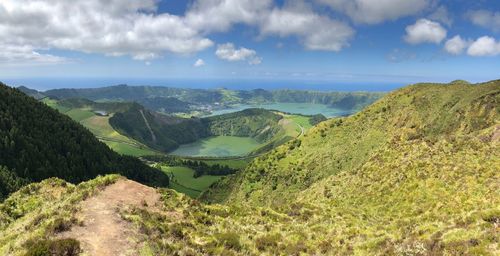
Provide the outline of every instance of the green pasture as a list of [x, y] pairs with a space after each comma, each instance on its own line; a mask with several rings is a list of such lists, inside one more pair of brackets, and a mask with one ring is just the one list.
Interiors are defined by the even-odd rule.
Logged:
[[212, 184], [219, 180], [223, 176], [214, 176], [206, 175], [196, 178], [193, 177], [195, 171], [186, 167], [172, 167], [162, 166], [162, 170], [166, 173], [171, 175], [170, 185], [172, 189], [174, 189], [191, 197], [196, 198], [203, 192], [209, 188]]

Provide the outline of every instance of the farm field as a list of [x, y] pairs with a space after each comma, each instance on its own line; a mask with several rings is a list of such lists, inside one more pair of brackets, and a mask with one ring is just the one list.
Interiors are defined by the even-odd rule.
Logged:
[[171, 178], [170, 183], [171, 188], [177, 191], [185, 194], [193, 198], [197, 198], [200, 194], [206, 190], [214, 183], [219, 180], [223, 176], [214, 176], [206, 175], [196, 178], [193, 177], [195, 171], [186, 167], [172, 167], [162, 166], [162, 170], [166, 173], [169, 174]]
[[84, 109], [72, 109], [64, 113], [74, 120], [78, 122], [80, 122], [84, 120], [92, 117], [96, 115], [90, 110]]
[[109, 122], [109, 116], [100, 116], [94, 115], [89, 118], [81, 120], [80, 123], [87, 128], [102, 141], [108, 145], [112, 149], [121, 154], [135, 156], [152, 155], [159, 154], [146, 146], [132, 139], [122, 135], [112, 128]]
[[110, 116], [99, 116], [94, 114], [91, 109], [78, 108], [70, 109], [58, 104], [57, 100], [46, 98], [42, 102], [75, 120], [91, 131], [96, 137], [116, 152], [125, 155], [135, 156], [154, 155], [159, 153], [152, 150], [146, 146], [132, 139], [122, 135], [112, 128], [109, 122]]

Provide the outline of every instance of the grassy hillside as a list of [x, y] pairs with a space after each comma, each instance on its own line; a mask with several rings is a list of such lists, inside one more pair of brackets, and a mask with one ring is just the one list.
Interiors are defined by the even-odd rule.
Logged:
[[[39, 181], [51, 177], [58, 177], [73, 182], [79, 182], [93, 178], [100, 174], [113, 173], [120, 173], [132, 179], [156, 185], [168, 184], [168, 178], [160, 171], [146, 166], [136, 159], [128, 157], [123, 157], [110, 150], [107, 146], [100, 142], [86, 129], [66, 116], [17, 90], [0, 84], [0, 151], [0, 165], [5, 167], [2, 171], [1, 179], [13, 178], [14, 185], [19, 180], [24, 182]], [[5, 179], [4, 184], [13, 182]]]
[[[468, 85], [463, 83], [443, 84], [418, 84], [394, 92], [354, 116], [324, 121], [304, 135], [258, 158], [242, 171], [228, 178], [224, 178], [203, 197], [207, 200], [225, 203], [204, 204], [170, 190], [160, 190], [160, 203], [158, 208], [136, 207], [118, 209], [121, 217], [136, 228], [138, 240], [146, 242], [142, 251], [150, 255], [433, 255], [500, 255], [498, 231], [500, 220], [500, 112], [498, 108], [500, 97], [500, 80], [482, 84]], [[56, 219], [62, 218], [67, 229], [78, 223], [72, 202], [79, 202], [81, 193], [92, 194], [92, 187], [103, 188], [118, 178], [106, 177], [75, 187], [69, 184], [57, 186], [57, 181], [51, 180], [22, 189], [0, 206], [0, 252], [24, 252], [31, 243], [23, 243], [28, 239], [47, 239], [53, 243], [57, 242], [59, 229], [53, 229]]]
[[253, 162], [249, 168], [237, 178], [238, 182], [232, 197], [246, 200], [250, 199], [267, 204], [268, 203], [287, 202], [297, 194], [323, 179], [341, 172], [355, 171], [372, 159], [373, 155], [385, 148], [393, 146], [400, 142], [421, 142], [431, 145], [442, 140], [451, 140], [469, 136], [474, 136], [498, 122], [499, 81], [477, 85], [455, 84], [418, 84], [393, 92], [356, 115], [350, 117], [333, 119], [322, 123], [313, 129], [305, 136]]
[[125, 112], [116, 114], [110, 119], [110, 123], [116, 130], [125, 135], [143, 143], [153, 148], [164, 151], [169, 151], [175, 149], [181, 144], [191, 143], [203, 138], [222, 135], [245, 137], [252, 137], [260, 141], [264, 142], [272, 138], [281, 128], [278, 122], [282, 117], [270, 111], [257, 109], [250, 109], [234, 113], [224, 115], [205, 118], [182, 118], [162, 115], [148, 111], [137, 104], [132, 108]]
[[[0, 204], [0, 255], [51, 255], [46, 253], [36, 252], [40, 250], [37, 245], [41, 245], [45, 238], [53, 236], [59, 232], [66, 230], [72, 225], [77, 225], [77, 220], [75, 214], [78, 210], [78, 203], [97, 193], [108, 185], [113, 183], [120, 177], [112, 175], [111, 176], [99, 177], [93, 180], [75, 185], [66, 182], [60, 179], [54, 178], [31, 184], [14, 193], [10, 197]], [[53, 245], [59, 244], [64, 249], [64, 240], [54, 239]], [[31, 248], [31, 254], [27, 254], [28, 248]], [[73, 254], [64, 254], [60, 253], [55, 255], [75, 255]]]
[[494, 255], [499, 253], [496, 227], [500, 216], [500, 172], [500, 149], [500, 113], [498, 108], [500, 99], [500, 80], [470, 86], [464, 83], [442, 84], [417, 84], [394, 92], [358, 114], [351, 117], [329, 120], [312, 129], [307, 135], [255, 160], [243, 171], [220, 182], [203, 196], [209, 201], [224, 202], [234, 206], [244, 202], [254, 206], [271, 207], [280, 212], [304, 219], [311, 229], [317, 229], [320, 236], [318, 240], [327, 239], [330, 247], [339, 254], [367, 253], [420, 255], [445, 253], [451, 254]]
[[60, 100], [57, 100], [49, 98], [45, 98], [41, 101], [49, 106], [70, 117], [81, 124], [88, 129], [101, 141], [116, 152], [124, 155], [137, 156], [154, 155], [159, 153], [151, 149], [145, 145], [133, 139], [119, 133], [110, 125], [109, 120], [116, 112], [123, 112], [135, 106], [137, 104], [125, 102], [96, 102], [84, 99], [73, 98]]

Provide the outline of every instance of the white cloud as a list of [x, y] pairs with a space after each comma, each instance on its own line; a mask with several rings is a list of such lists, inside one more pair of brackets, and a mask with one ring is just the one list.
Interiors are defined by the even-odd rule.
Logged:
[[453, 19], [451, 18], [447, 8], [444, 6], [439, 6], [434, 12], [428, 16], [429, 19], [440, 22], [448, 26], [451, 26], [453, 23]]
[[434, 43], [438, 44], [446, 38], [447, 33], [446, 29], [442, 27], [439, 23], [431, 21], [427, 19], [420, 19], [414, 24], [406, 27], [406, 34], [404, 38], [406, 42], [411, 44], [430, 43]]
[[444, 47], [447, 52], [454, 55], [458, 55], [462, 53], [470, 44], [469, 42], [463, 39], [458, 35], [456, 35], [456, 36], [446, 41], [445, 45]]
[[[276, 7], [273, 0], [194, 0], [188, 7], [185, 16], [157, 12], [160, 0], [72, 0], [0, 0], [0, 44], [7, 47], [29, 46], [33, 53], [54, 49], [77, 51], [87, 53], [97, 53], [109, 56], [130, 56], [135, 60], [146, 61], [161, 57], [166, 53], [189, 54], [207, 49], [215, 44], [207, 36], [213, 32], [224, 32], [229, 30], [236, 24], [245, 24], [256, 28], [260, 36], [274, 35], [283, 36], [297, 36], [306, 49], [338, 51], [347, 46], [354, 34], [354, 30], [344, 23], [333, 19], [326, 15], [320, 15], [300, 0], [295, 1], [295, 5], [305, 8], [292, 8], [289, 4], [282, 8]], [[34, 54], [32, 58], [52, 63], [63, 59], [47, 54]], [[251, 63], [258, 64], [262, 59], [254, 58]], [[25, 57], [11, 53], [11, 57], [17, 56], [26, 59]]]
[[238, 49], [235, 48], [234, 44], [231, 43], [219, 44], [215, 53], [218, 58], [229, 61], [248, 61], [249, 64], [254, 65], [261, 64], [262, 60], [257, 54], [256, 50], [249, 49], [242, 47]]
[[493, 12], [486, 10], [476, 10], [474, 11], [470, 11], [467, 15], [467, 16], [471, 21], [473, 23], [479, 26], [480, 26], [491, 29], [494, 31], [500, 31], [500, 12]]
[[271, 35], [275, 34], [282, 37], [289, 36], [298, 36], [306, 48], [312, 50], [340, 51], [344, 47], [349, 46], [349, 41], [354, 35], [354, 30], [344, 23], [332, 19], [327, 16], [323, 16], [313, 12], [308, 6], [299, 2], [291, 5], [288, 5], [283, 8], [274, 8], [268, 17], [262, 20], [261, 31], [262, 35]]
[[44, 54], [37, 51], [32, 47], [28, 45], [20, 46], [11, 45], [7, 45], [0, 43], [0, 64], [7, 65], [43, 65], [52, 64], [67, 63], [68, 59], [48, 54]]
[[273, 2], [272, 0], [200, 0], [196, 0], [186, 15], [186, 23], [190, 26], [200, 30], [209, 32], [214, 31], [226, 31], [230, 29], [234, 23], [243, 23], [253, 25], [258, 24], [262, 16], [266, 16], [272, 6]]
[[113, 0], [109, 1], [97, 0], [76, 0], [72, 1], [62, 0], [1, 0], [0, 5], [0, 43], [7, 45], [31, 45], [34, 49], [51, 48], [80, 51], [90, 53], [100, 53], [113, 56], [129, 55], [138, 60], [146, 60], [155, 58], [166, 52], [185, 54], [203, 50], [213, 45], [212, 41], [202, 36], [196, 29], [189, 27], [183, 17], [167, 14], [156, 14], [158, 0], [146, 0], [142, 1], [130, 0]]
[[500, 41], [498, 41], [491, 37], [485, 36], [483, 36], [474, 41], [469, 47], [467, 51], [467, 53], [471, 56], [492, 56], [499, 55], [500, 53]]
[[206, 64], [203, 59], [199, 59], [192, 65], [195, 67], [201, 67], [206, 65]]
[[284, 8], [273, 7], [273, 0], [197, 0], [192, 7], [186, 16], [186, 23], [191, 26], [206, 32], [217, 31], [227, 31], [235, 24], [241, 23], [258, 27], [262, 36], [268, 35], [291, 36], [295, 36], [299, 37], [306, 48], [312, 50], [319, 50], [338, 51], [348, 44], [355, 32], [346, 24], [332, 19], [327, 16], [315, 13], [310, 7], [300, 0], [287, 3]]
[[432, 1], [430, 0], [355, 0], [315, 0], [329, 6], [333, 9], [344, 13], [357, 23], [376, 24], [389, 20], [395, 20], [402, 17], [418, 14], [419, 13], [430, 5]]

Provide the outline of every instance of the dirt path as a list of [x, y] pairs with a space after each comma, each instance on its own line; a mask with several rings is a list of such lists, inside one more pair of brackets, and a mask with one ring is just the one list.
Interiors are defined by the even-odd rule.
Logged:
[[142, 207], [155, 208], [156, 203], [160, 200], [160, 196], [154, 189], [129, 180], [120, 180], [109, 186], [95, 196], [88, 199], [81, 203], [81, 211], [78, 216], [83, 222], [83, 226], [74, 226], [70, 231], [62, 233], [61, 236], [65, 238], [73, 238], [79, 240], [85, 255], [92, 255], [102, 256], [111, 255], [115, 256], [126, 255], [138, 255], [142, 245], [138, 238], [139, 237], [137, 231], [130, 223], [123, 220], [118, 213], [118, 209], [123, 209], [129, 207]]
[[152, 137], [153, 142], [156, 143], [156, 137], [153, 131], [144, 114], [143, 110], [140, 110], [140, 112], [149, 131]]

